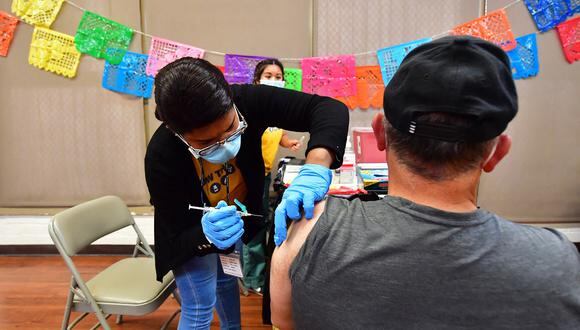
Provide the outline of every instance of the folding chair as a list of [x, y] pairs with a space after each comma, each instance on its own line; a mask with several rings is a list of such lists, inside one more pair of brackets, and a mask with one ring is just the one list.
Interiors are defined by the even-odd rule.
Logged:
[[[105, 329], [110, 329], [106, 319], [112, 314], [118, 315], [116, 323], [121, 323], [123, 314], [139, 316], [155, 311], [176, 288], [175, 281], [172, 273], [167, 274], [161, 283], [156, 280], [154, 261], [154, 254], [143, 235], [137, 226], [126, 205], [121, 199], [115, 196], [107, 196], [80, 204], [57, 214], [50, 220], [49, 233], [55, 245], [72, 274], [62, 325], [62, 329], [71, 329], [90, 313], [95, 313], [99, 322], [92, 329], [98, 328], [99, 324]], [[132, 256], [122, 259], [111, 265], [86, 282], [82, 278], [71, 257], [98, 239], [128, 226], [132, 226], [138, 238]], [[69, 325], [70, 311], [78, 311], [83, 313]], [[162, 329], [166, 328], [179, 311], [178, 310], [163, 324]], [[145, 257], [138, 257], [139, 252], [143, 253]]]

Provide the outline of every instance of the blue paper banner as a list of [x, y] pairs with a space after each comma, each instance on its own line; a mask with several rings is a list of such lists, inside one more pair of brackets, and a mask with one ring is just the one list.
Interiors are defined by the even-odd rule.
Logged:
[[553, 28], [560, 23], [566, 20], [567, 16], [571, 14], [569, 5], [572, 1], [576, 4], [577, 0], [524, 0], [526, 6], [536, 24], [537, 28], [542, 32], [545, 32]]
[[568, 0], [569, 9], [570, 13], [569, 14], [570, 16], [576, 13], [580, 13], [580, 0]]
[[539, 61], [537, 47], [536, 35], [535, 33], [516, 38], [517, 45], [516, 48], [508, 52], [511, 64], [513, 77], [515, 79], [522, 79], [537, 76], [539, 69]]
[[378, 61], [381, 68], [381, 71], [384, 84], [386, 86], [392, 78], [400, 65], [407, 54], [420, 45], [431, 41], [431, 38], [425, 38], [410, 42], [380, 49], [377, 52]]
[[117, 65], [113, 64], [106, 60], [102, 82], [102, 87], [113, 91], [132, 95], [147, 98], [151, 97], [154, 79], [152, 76], [149, 76], [145, 73], [148, 57], [147, 55], [121, 50], [114, 49], [108, 49], [107, 52], [112, 54], [114, 52], [125, 52], [121, 62]]

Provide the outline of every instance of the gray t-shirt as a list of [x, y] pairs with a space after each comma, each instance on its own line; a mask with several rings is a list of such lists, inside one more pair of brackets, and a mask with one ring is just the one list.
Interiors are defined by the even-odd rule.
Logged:
[[387, 197], [381, 201], [363, 202], [329, 198], [325, 210], [305, 242], [291, 266], [290, 275], [292, 285], [293, 315], [297, 329], [580, 329], [580, 257], [575, 246], [557, 231], [513, 223], [482, 209], [468, 213], [451, 213], [420, 205], [401, 198]]

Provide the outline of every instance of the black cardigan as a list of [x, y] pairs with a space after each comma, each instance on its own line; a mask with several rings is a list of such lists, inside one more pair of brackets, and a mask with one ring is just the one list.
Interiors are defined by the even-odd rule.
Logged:
[[[261, 214], [264, 179], [264, 165], [261, 150], [261, 137], [266, 127], [275, 127], [295, 131], [309, 132], [310, 136], [307, 151], [317, 147], [324, 147], [334, 152], [335, 157], [331, 169], [341, 166], [348, 128], [349, 116], [346, 106], [340, 102], [333, 99], [275, 87], [256, 85], [232, 85], [234, 102], [247, 121], [248, 127], [242, 136], [241, 148], [236, 158], [247, 187], [246, 205], [250, 213]], [[148, 146], [145, 159], [145, 173], [152, 204], [155, 210], [154, 217], [154, 231], [157, 280], [161, 280], [168, 271], [176, 268], [194, 256], [201, 256], [220, 251], [206, 240], [201, 227], [201, 212], [188, 209], [188, 205], [202, 205], [200, 180], [193, 164], [192, 157], [184, 143], [162, 124], [154, 134]], [[242, 238], [245, 243], [259, 230], [262, 222], [250, 217], [245, 219], [245, 232]]]

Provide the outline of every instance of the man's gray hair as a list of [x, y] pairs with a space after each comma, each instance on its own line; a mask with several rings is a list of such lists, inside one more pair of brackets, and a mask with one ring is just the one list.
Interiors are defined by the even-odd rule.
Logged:
[[[495, 144], [497, 138], [478, 143], [458, 142], [450, 142], [421, 137], [397, 130], [385, 119], [385, 130], [389, 148], [395, 152], [399, 161], [403, 165], [411, 172], [423, 178], [433, 181], [445, 181], [472, 170], [478, 168]], [[441, 113], [428, 113], [416, 119], [420, 121], [443, 123], [458, 126], [468, 126], [470, 121], [459, 116]]]

